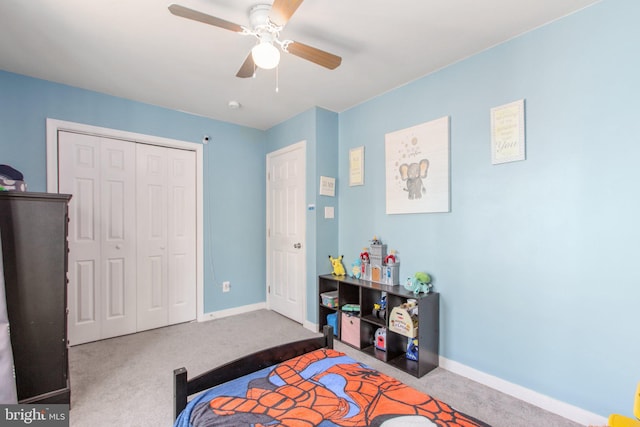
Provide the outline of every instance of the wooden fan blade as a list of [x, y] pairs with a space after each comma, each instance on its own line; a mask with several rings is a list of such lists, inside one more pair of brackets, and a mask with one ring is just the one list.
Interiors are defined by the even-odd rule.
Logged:
[[289, 20], [294, 13], [303, 1], [304, 0], [274, 0], [269, 16], [272, 23], [278, 26], [284, 26]]
[[341, 64], [342, 58], [340, 57], [322, 50], [294, 41], [288, 45], [287, 50], [290, 53], [301, 58], [308, 60], [326, 68], [333, 70]]
[[168, 8], [171, 13], [177, 16], [197, 21], [232, 31], [237, 32], [242, 32], [243, 30], [242, 26], [195, 10], [176, 4], [171, 4]]
[[250, 51], [247, 57], [235, 77], [243, 78], [247, 78], [253, 76], [255, 72], [255, 66], [251, 52]]

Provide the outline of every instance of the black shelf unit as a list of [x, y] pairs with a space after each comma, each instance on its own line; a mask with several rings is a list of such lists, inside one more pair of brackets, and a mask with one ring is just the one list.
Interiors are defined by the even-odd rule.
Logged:
[[[359, 347], [347, 342], [345, 343], [416, 377], [421, 377], [438, 366], [439, 362], [439, 293], [433, 293], [416, 295], [400, 286], [392, 286], [345, 276], [321, 275], [318, 279], [318, 291], [319, 299], [318, 322], [321, 330], [327, 323], [327, 314], [338, 313], [336, 338], [344, 342], [341, 338], [341, 327], [342, 307], [346, 304], [359, 304], [361, 310], [359, 314]], [[406, 349], [410, 338], [392, 331], [388, 327], [389, 318], [392, 308], [404, 303], [409, 299], [417, 299], [418, 311], [418, 361], [406, 359]], [[387, 296], [387, 315], [385, 319], [376, 318], [372, 313], [374, 304], [379, 302], [384, 292]], [[386, 327], [386, 351], [378, 350], [373, 343], [375, 331], [381, 327]], [[332, 291], [338, 291], [338, 300], [337, 307], [329, 307], [323, 304], [320, 294]]]

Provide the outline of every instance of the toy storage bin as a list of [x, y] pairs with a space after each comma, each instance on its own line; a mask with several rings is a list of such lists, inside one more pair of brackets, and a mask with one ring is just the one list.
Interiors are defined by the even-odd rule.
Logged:
[[335, 291], [331, 291], [323, 293], [321, 295], [322, 304], [328, 307], [335, 308], [337, 308], [338, 304], [338, 292], [336, 289]]
[[342, 313], [341, 322], [341, 332], [340, 339], [344, 342], [349, 344], [355, 347], [360, 348], [360, 318], [346, 313]]
[[418, 335], [418, 317], [411, 315], [408, 310], [401, 306], [397, 306], [392, 309], [389, 321], [389, 330], [413, 339]]

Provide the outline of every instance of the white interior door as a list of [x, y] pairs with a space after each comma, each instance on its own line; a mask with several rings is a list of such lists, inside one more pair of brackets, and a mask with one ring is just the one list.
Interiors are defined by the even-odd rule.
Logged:
[[121, 141], [68, 132], [59, 132], [59, 169], [64, 172], [59, 175], [59, 192], [73, 194], [70, 202], [69, 253], [68, 331], [69, 341], [71, 345], [134, 332], [136, 328], [135, 303], [135, 268], [135, 188], [135, 154], [132, 144]]
[[306, 175], [305, 158], [306, 154], [305, 143], [302, 142], [269, 154], [267, 159], [267, 246], [268, 303], [270, 308], [300, 323], [304, 322], [305, 308], [306, 273], [305, 264], [306, 253], [305, 230], [305, 195]]

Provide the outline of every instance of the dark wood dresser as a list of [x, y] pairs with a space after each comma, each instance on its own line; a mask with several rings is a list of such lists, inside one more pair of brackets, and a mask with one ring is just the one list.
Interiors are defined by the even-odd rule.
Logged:
[[15, 367], [18, 403], [70, 403], [67, 333], [67, 243], [68, 205], [71, 195], [24, 192], [0, 192], [0, 236], [2, 244], [7, 305]]

